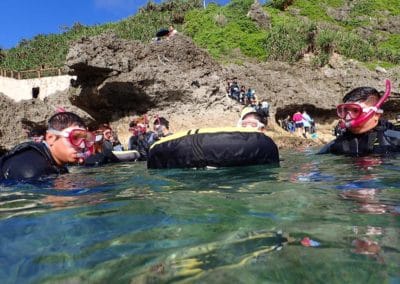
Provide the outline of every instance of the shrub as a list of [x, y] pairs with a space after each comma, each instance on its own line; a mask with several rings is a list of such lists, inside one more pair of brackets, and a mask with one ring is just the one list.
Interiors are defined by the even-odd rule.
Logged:
[[322, 30], [317, 33], [317, 34], [315, 38], [315, 52], [317, 56], [316, 57], [316, 62], [315, 62], [318, 66], [322, 66], [328, 63], [330, 58], [330, 57], [334, 51], [336, 46], [336, 40], [337, 34], [335, 31], [327, 30]]
[[272, 0], [271, 2], [271, 6], [282, 11], [286, 10], [287, 8], [288, 7], [293, 4], [294, 0]]
[[338, 41], [337, 46], [337, 51], [341, 54], [345, 56], [350, 58], [354, 58], [360, 61], [365, 61], [372, 60], [374, 55], [374, 51], [372, 45], [366, 41], [362, 39], [357, 35], [352, 33], [339, 32], [337, 38]]
[[280, 24], [273, 27], [267, 37], [266, 36], [265, 47], [269, 58], [275, 60], [280, 60], [287, 61], [292, 63], [296, 61], [301, 58], [308, 49], [310, 42], [309, 33], [315, 29], [315, 26], [311, 24], [305, 24], [298, 22], [293, 22], [285, 24]]

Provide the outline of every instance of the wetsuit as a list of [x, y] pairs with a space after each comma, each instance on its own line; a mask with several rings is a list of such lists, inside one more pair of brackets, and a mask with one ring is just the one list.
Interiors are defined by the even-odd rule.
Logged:
[[110, 163], [120, 162], [120, 160], [112, 153], [113, 147], [113, 143], [105, 139], [102, 145], [102, 151], [103, 152], [94, 154], [85, 159], [84, 165], [87, 166], [98, 166]]
[[349, 131], [346, 131], [337, 138], [322, 148], [318, 154], [324, 154], [329, 153], [341, 155], [358, 156], [364, 156], [370, 154], [387, 154], [396, 152], [400, 152], [400, 131], [397, 131], [391, 123], [381, 119], [379, 123], [374, 129], [362, 134], [354, 134]]
[[143, 161], [147, 160], [150, 147], [155, 141], [156, 137], [154, 132], [146, 132], [145, 134], [141, 134], [137, 136], [131, 136], [128, 143], [128, 150], [135, 150], [139, 152], [140, 156], [141, 157], [137, 160]]
[[69, 172], [65, 166], [58, 166], [53, 158], [47, 145], [43, 143], [26, 142], [18, 145], [9, 152], [0, 158], [0, 180], [8, 179], [17, 180], [33, 179], [54, 174], [61, 174]]

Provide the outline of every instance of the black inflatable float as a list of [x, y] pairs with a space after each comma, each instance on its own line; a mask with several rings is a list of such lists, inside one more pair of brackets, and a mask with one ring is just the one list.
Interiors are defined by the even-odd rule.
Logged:
[[164, 138], [151, 146], [147, 163], [148, 168], [154, 169], [171, 168], [188, 168], [219, 167], [245, 166], [263, 164], [272, 164], [279, 165], [279, 153], [276, 145], [271, 138], [267, 136], [263, 133], [249, 128], [243, 128], [232, 127], [228, 128], [209, 128], [192, 130], [185, 132], [180, 132]]

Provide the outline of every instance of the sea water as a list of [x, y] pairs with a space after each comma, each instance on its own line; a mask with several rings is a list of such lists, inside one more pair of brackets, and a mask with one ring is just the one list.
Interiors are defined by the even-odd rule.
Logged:
[[148, 170], [145, 163], [124, 163], [95, 168], [72, 167], [69, 174], [34, 185], [24, 184], [0, 185], [0, 283], [199, 283], [400, 283], [400, 157], [379, 157], [355, 158], [326, 155], [315, 155], [315, 149], [281, 152], [282, 161], [280, 167], [259, 166], [215, 169], [192, 169]]

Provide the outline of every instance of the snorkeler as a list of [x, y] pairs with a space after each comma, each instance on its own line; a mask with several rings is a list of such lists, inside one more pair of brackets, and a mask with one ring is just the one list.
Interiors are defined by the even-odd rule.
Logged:
[[113, 153], [113, 140], [112, 142], [113, 136], [113, 132], [111, 128], [108, 124], [101, 124], [96, 131], [94, 131], [96, 139], [93, 147], [93, 151], [91, 155], [85, 159], [84, 164], [86, 166], [98, 166], [110, 163], [121, 162]]
[[0, 158], [0, 180], [5, 179], [22, 180], [42, 177], [54, 174], [60, 174], [67, 173], [68, 169], [64, 166], [68, 163], [79, 163], [83, 162], [84, 153], [88, 152], [89, 148], [93, 146], [95, 139], [94, 134], [86, 130], [86, 126], [83, 120], [76, 114], [69, 112], [61, 112], [52, 116], [48, 122], [48, 128], [45, 135], [44, 141], [40, 143], [30, 142], [19, 144], [10, 151]]
[[329, 153], [341, 155], [342, 154], [354, 156], [362, 156], [370, 154], [382, 154], [394, 152], [400, 152], [400, 131], [396, 131], [391, 123], [381, 118], [383, 111], [381, 107], [390, 94], [390, 81], [386, 80], [386, 91], [382, 97], [376, 89], [369, 87], [360, 87], [352, 90], [343, 97], [343, 104], [337, 105], [337, 113], [340, 119], [341, 126], [344, 130], [343, 134], [339, 135], [336, 139], [326, 145], [320, 150], [319, 154], [324, 154]]
[[241, 116], [237, 124], [237, 127], [247, 127], [256, 129], [261, 132], [265, 131], [266, 126], [267, 122], [267, 116], [263, 112], [259, 111], [253, 107], [248, 106], [243, 109], [241, 113]]

